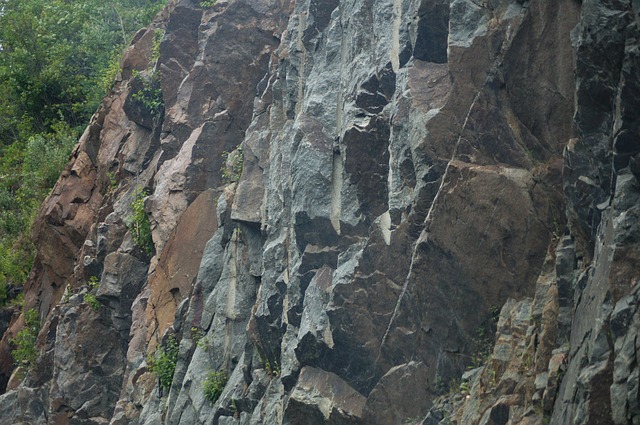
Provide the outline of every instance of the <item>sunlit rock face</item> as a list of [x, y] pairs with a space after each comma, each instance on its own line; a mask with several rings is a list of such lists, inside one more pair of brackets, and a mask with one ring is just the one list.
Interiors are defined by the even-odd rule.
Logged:
[[[640, 167], [638, 5], [628, 1], [562, 0], [326, 0], [175, 0], [135, 38], [122, 59], [122, 72], [79, 142], [67, 167], [41, 210], [33, 236], [39, 251], [26, 290], [26, 308], [36, 308], [43, 324], [38, 341], [41, 357], [30, 371], [13, 371], [8, 342], [23, 324], [13, 319], [0, 345], [0, 367], [8, 387], [0, 399], [0, 422], [39, 424], [447, 424], [627, 424], [639, 420], [637, 351], [639, 230], [637, 217]], [[175, 343], [179, 351], [167, 384], [158, 368], [158, 356]], [[140, 210], [150, 219], [140, 244]], [[224, 376], [214, 397], [211, 390], [215, 376]], [[163, 100], [159, 106], [144, 97], [151, 92]], [[97, 297], [97, 309], [87, 303], [87, 295]]]

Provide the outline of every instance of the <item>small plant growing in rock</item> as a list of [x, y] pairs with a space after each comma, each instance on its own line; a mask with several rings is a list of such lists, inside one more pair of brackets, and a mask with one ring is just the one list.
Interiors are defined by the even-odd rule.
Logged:
[[118, 51], [112, 55], [106, 68], [101, 72], [101, 76], [100, 83], [105, 93], [109, 93], [114, 84], [114, 82], [117, 76], [121, 71], [120, 59], [123, 52]]
[[445, 394], [446, 394], [447, 391], [446, 382], [441, 375], [436, 375], [435, 382], [434, 381], [435, 394], [439, 396]]
[[212, 7], [216, 4], [217, 0], [203, 0], [201, 1], [200, 2], [200, 6], [205, 7]]
[[72, 291], [68, 285], [63, 295], [62, 302], [65, 304], [69, 302], [72, 295]]
[[88, 294], [84, 294], [83, 299], [84, 302], [88, 305], [95, 311], [99, 310], [102, 304], [97, 299], [95, 295], [90, 293], [86, 293]]
[[202, 338], [203, 338], [204, 334], [203, 330], [197, 327], [191, 327], [191, 339], [197, 344], [199, 343]]
[[36, 342], [40, 327], [38, 312], [34, 309], [30, 309], [24, 313], [25, 323], [25, 327], [17, 333], [16, 337], [9, 341], [16, 347], [12, 352], [12, 356], [18, 364], [28, 369], [34, 364], [38, 357], [38, 351], [36, 347]]
[[205, 398], [212, 403], [216, 402], [220, 396], [228, 380], [228, 377], [226, 373], [221, 371], [211, 371], [206, 378], [203, 383], [203, 387]]
[[148, 256], [152, 256], [154, 248], [151, 232], [151, 227], [149, 218], [144, 208], [144, 199], [147, 194], [146, 190], [142, 190], [137, 193], [134, 200], [131, 205], [132, 211], [129, 221], [130, 223], [128, 227], [132, 235], [135, 245], [142, 249]]
[[133, 94], [132, 98], [146, 109], [154, 119], [158, 119], [160, 116], [164, 107], [164, 101], [160, 85], [160, 81], [157, 73], [152, 73], [149, 75], [143, 75], [142, 73], [138, 73], [133, 76], [141, 83], [142, 88]]
[[148, 357], [147, 361], [149, 369], [158, 379], [160, 393], [162, 394], [163, 390], [171, 387], [173, 377], [178, 359], [179, 349], [178, 343], [174, 337], [170, 336], [168, 339], [165, 347], [156, 349], [155, 354]]
[[280, 375], [281, 371], [280, 365], [275, 361], [274, 362], [273, 367], [268, 359], [267, 361], [266, 359], [265, 366], [265, 371], [266, 369], [268, 375], [270, 376], [274, 376], [276, 377]]
[[238, 181], [241, 175], [243, 170], [243, 166], [244, 158], [242, 147], [238, 147], [237, 149], [231, 152], [222, 152], [223, 165], [221, 171], [221, 175], [223, 182], [227, 184]]
[[[97, 300], [96, 295], [90, 292], [83, 295], [83, 301], [91, 307], [95, 311], [99, 310], [102, 305], [100, 301]], [[99, 280], [96, 276], [92, 276], [87, 283], [90, 290], [91, 291], [95, 290], [100, 284]]]
[[20, 292], [14, 299], [9, 302], [9, 305], [12, 306], [16, 307], [21, 308], [24, 306], [24, 292]]
[[100, 282], [97, 276], [91, 276], [88, 281], [87, 284], [91, 290], [98, 288], [100, 284]]
[[108, 181], [109, 183], [108, 192], [113, 192], [116, 188], [118, 184], [117, 177], [115, 173], [113, 172], [108, 172], [107, 175]]
[[206, 336], [196, 342], [198, 343], [196, 343], [199, 348], [206, 352], [208, 351], [210, 346], [211, 346], [211, 340], [210, 342], [209, 337]]
[[235, 399], [233, 399], [231, 400], [231, 404], [233, 411], [233, 415], [235, 419], [240, 419], [240, 409], [238, 408], [237, 403]]
[[461, 383], [460, 379], [453, 379], [449, 381], [449, 385], [448, 394], [452, 394], [451, 395], [458, 393]]
[[154, 35], [151, 58], [150, 61], [150, 67], [154, 67], [159, 59], [160, 57], [160, 46], [165, 34], [165, 30], [155, 30]]

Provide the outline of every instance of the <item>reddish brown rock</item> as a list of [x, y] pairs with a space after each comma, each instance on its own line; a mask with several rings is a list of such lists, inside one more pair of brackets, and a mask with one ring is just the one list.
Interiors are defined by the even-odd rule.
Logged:
[[177, 307], [180, 302], [191, 295], [192, 287], [196, 279], [205, 245], [217, 229], [216, 218], [214, 214], [217, 197], [215, 191], [209, 190], [200, 194], [181, 216], [180, 221], [165, 246], [160, 256], [154, 273], [149, 278], [148, 284], [151, 290], [147, 306], [146, 314], [149, 325], [149, 335], [163, 335], [167, 328], [173, 323]]

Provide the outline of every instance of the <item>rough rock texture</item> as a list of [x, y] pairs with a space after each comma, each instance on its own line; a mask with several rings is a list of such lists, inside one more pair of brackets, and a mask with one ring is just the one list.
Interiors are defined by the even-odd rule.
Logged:
[[[33, 234], [39, 252], [26, 289], [26, 308], [37, 308], [43, 323], [38, 341], [41, 357], [21, 381], [23, 370], [14, 372], [8, 391], [0, 397], [0, 422], [68, 424], [501, 424], [628, 424], [640, 421], [637, 332], [640, 321], [638, 284], [640, 177], [639, 3], [635, 1], [557, 0], [219, 0], [212, 6], [193, 0], [173, 0], [150, 27], [139, 32], [122, 60], [122, 72], [77, 146], [69, 164], [43, 208]], [[180, 346], [171, 385], [161, 384], [152, 362], [174, 342]], [[136, 245], [133, 208], [141, 198], [150, 221], [153, 250]], [[0, 365], [6, 382], [12, 372], [8, 342], [24, 323], [14, 317], [0, 345]], [[160, 91], [165, 104], [158, 112], [139, 99], [148, 84]], [[204, 390], [214, 373], [227, 377], [217, 399]], [[153, 54], [153, 38], [162, 38], [158, 59]], [[93, 275], [99, 278], [98, 289], [87, 285]], [[100, 304], [94, 309], [87, 302], [93, 294]]]

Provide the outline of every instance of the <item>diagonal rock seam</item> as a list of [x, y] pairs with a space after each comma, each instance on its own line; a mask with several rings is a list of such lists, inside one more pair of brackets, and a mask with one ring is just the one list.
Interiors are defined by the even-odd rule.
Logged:
[[[400, 309], [401, 303], [407, 292], [412, 274], [418, 245], [426, 243], [428, 239], [429, 229], [431, 223], [433, 210], [438, 203], [439, 198], [447, 182], [447, 179], [452, 162], [456, 159], [458, 148], [463, 139], [463, 135], [475, 106], [488, 84], [494, 80], [501, 65], [503, 60], [503, 56], [512, 42], [515, 35], [504, 41], [500, 54], [495, 60], [482, 85], [475, 95], [469, 107], [459, 133], [459, 135], [454, 146], [451, 157], [448, 161], [444, 171], [437, 191], [429, 208], [424, 221], [425, 227], [420, 236], [414, 243], [412, 249], [412, 257], [408, 273], [404, 280], [402, 290], [396, 303], [385, 332], [382, 338], [376, 361], [378, 362], [383, 348], [394, 321]], [[524, 18], [519, 21], [521, 25]], [[511, 34], [517, 34], [517, 30]]]

